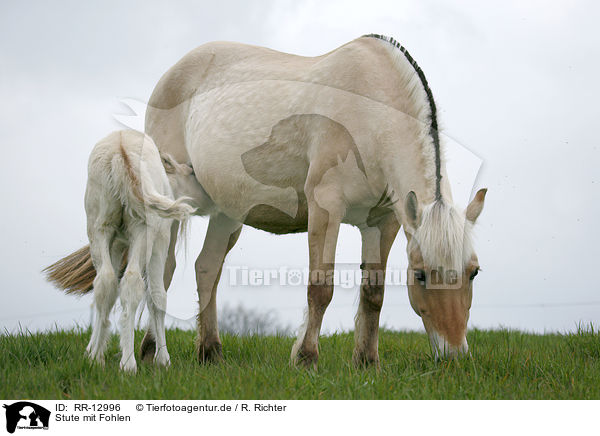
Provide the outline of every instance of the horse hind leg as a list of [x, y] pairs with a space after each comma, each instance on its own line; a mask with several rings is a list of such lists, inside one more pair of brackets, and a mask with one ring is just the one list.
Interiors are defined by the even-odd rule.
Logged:
[[145, 285], [142, 273], [145, 254], [146, 233], [144, 226], [137, 226], [133, 229], [131, 229], [130, 246], [128, 254], [128, 263], [119, 285], [122, 310], [121, 316], [119, 321], [120, 333], [120, 342], [122, 353], [120, 367], [123, 371], [136, 372], [137, 368], [134, 349], [134, 325], [136, 312], [144, 294]]
[[[168, 252], [164, 266], [164, 270], [163, 281], [165, 292], [167, 291], [171, 283], [176, 266], [176, 260], [175, 251], [179, 227], [179, 221], [173, 221], [171, 225]], [[140, 351], [140, 356], [143, 361], [148, 362], [152, 362], [155, 356], [156, 350], [156, 335], [153, 324], [149, 322], [148, 327], [141, 344]]]
[[103, 229], [92, 232], [90, 239], [90, 249], [93, 263], [97, 273], [93, 283], [95, 315], [91, 338], [86, 350], [86, 354], [92, 359], [102, 364], [104, 363], [104, 353], [110, 332], [110, 323], [109, 316], [117, 296], [117, 276], [111, 258], [111, 250], [110, 245], [115, 232], [111, 229]]
[[149, 312], [149, 331], [151, 331], [156, 342], [155, 346], [154, 363], [158, 365], [165, 366], [170, 365], [170, 357], [167, 348], [165, 332], [165, 317], [167, 302], [167, 296], [163, 281], [165, 264], [169, 242], [166, 235], [157, 234], [152, 247], [152, 252], [146, 269], [148, 285], [147, 292], [147, 304]]

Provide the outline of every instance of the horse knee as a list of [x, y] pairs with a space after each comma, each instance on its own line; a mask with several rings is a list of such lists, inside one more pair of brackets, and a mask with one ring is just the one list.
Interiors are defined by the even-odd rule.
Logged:
[[109, 267], [105, 266], [100, 268], [93, 282], [94, 297], [95, 303], [99, 309], [107, 305], [110, 305], [111, 295], [117, 288], [117, 278], [113, 269]]
[[361, 286], [361, 300], [367, 310], [373, 311], [380, 312], [383, 304], [384, 294], [384, 286], [381, 284], [366, 284]]
[[124, 274], [121, 280], [121, 299], [125, 310], [127, 305], [137, 307], [143, 296], [145, 285], [142, 275], [139, 271], [131, 270], [127, 270]]
[[151, 301], [150, 301], [153, 306], [160, 311], [164, 311], [166, 310], [167, 300], [167, 296], [165, 291], [152, 291], [149, 296]]
[[324, 310], [328, 306], [332, 299], [333, 295], [333, 285], [325, 284], [308, 284], [308, 300], [309, 306], [313, 306], [319, 309]]

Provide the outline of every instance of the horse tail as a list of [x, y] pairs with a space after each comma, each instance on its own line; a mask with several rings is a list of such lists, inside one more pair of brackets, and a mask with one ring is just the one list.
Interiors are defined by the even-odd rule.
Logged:
[[49, 266], [43, 269], [47, 280], [68, 294], [76, 294], [83, 295], [91, 291], [94, 280], [96, 276], [96, 271], [93, 265], [90, 252], [89, 244], [72, 253]]

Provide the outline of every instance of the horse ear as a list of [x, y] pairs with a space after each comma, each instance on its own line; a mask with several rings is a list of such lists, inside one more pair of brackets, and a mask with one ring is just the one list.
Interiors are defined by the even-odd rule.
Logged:
[[170, 156], [163, 154], [161, 154], [161, 160], [167, 174], [172, 174], [175, 172], [175, 168], [174, 163], [170, 157]]
[[414, 191], [410, 191], [407, 196], [405, 202], [405, 211], [408, 222], [407, 224], [414, 229], [418, 228], [420, 224], [421, 217], [421, 213], [418, 202], [417, 197]]
[[164, 167], [167, 174], [174, 174], [176, 173], [187, 176], [188, 175], [193, 174], [193, 169], [191, 165], [187, 164], [181, 164], [176, 161], [171, 155], [165, 153], [161, 153], [161, 159]]
[[483, 209], [484, 205], [485, 197], [487, 192], [487, 188], [483, 188], [478, 191], [473, 199], [466, 209], [465, 213], [467, 220], [473, 223], [476, 221]]

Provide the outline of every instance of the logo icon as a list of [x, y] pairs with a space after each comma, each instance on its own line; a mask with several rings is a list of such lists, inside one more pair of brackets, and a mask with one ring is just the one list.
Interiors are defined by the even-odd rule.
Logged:
[[22, 401], [7, 405], [2, 405], [6, 410], [6, 428], [9, 433], [14, 433], [17, 428], [22, 429], [48, 429], [51, 412], [43, 407], [31, 402]]

